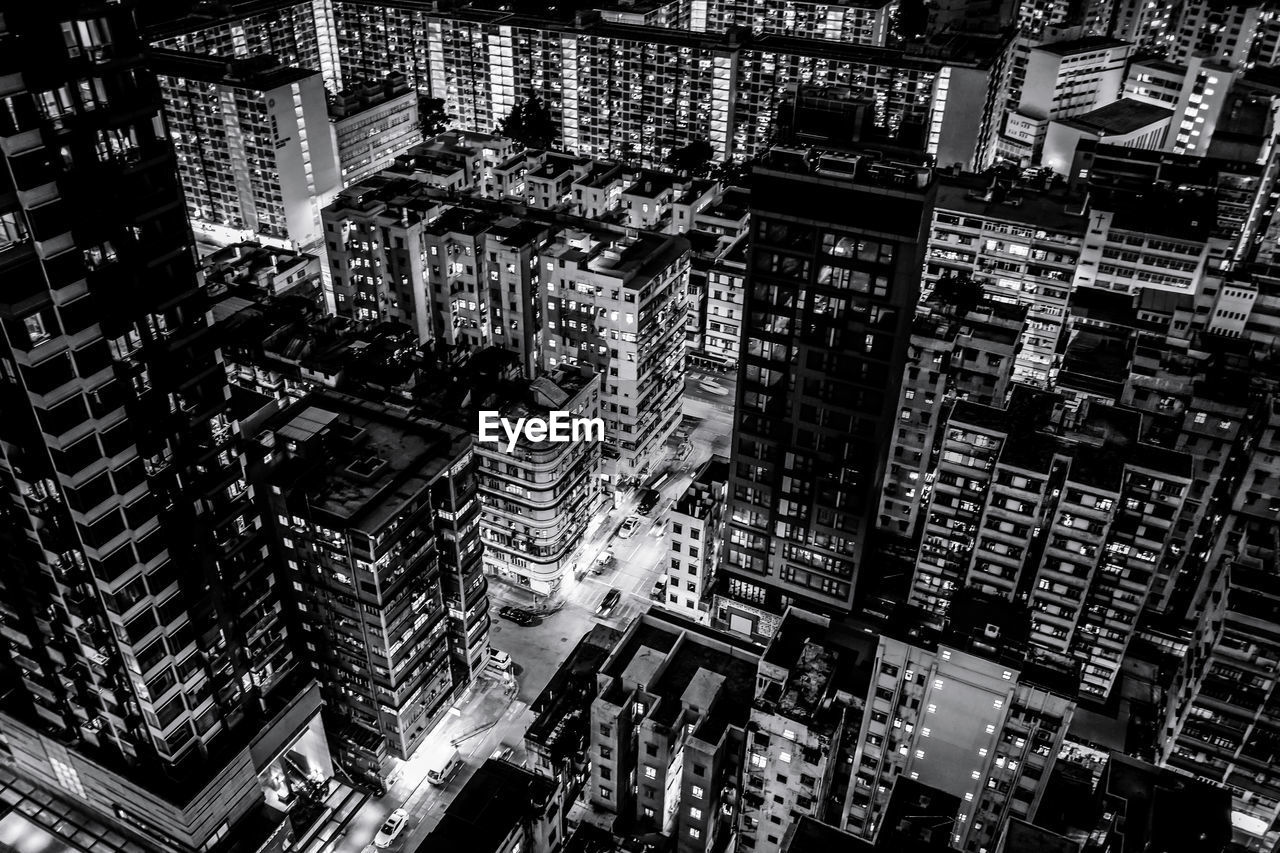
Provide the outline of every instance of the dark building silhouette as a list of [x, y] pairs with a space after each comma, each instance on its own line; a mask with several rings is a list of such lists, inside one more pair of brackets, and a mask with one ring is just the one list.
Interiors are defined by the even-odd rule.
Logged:
[[755, 175], [751, 201], [752, 225], [729, 487], [730, 508], [724, 559], [712, 613], [713, 623], [755, 637], [769, 636], [788, 603], [827, 614], [849, 611], [860, 579], [866, 539], [874, 518], [919, 285], [922, 249], [931, 201], [931, 171], [915, 154], [887, 155], [880, 152], [826, 153], [776, 148]]
[[[296, 664], [279, 596], [262, 555], [267, 547], [239, 452], [224, 370], [207, 322], [173, 154], [163, 122], [157, 82], [146, 66], [130, 3], [6, 4], [0, 15], [0, 464], [0, 537], [5, 554], [0, 582], [0, 629], [4, 668], [0, 728], [17, 771], [136, 837], [168, 849], [202, 849], [236, 832], [261, 807], [266, 787], [258, 779], [314, 720], [319, 698]], [[329, 761], [320, 736], [311, 770], [326, 774]]]

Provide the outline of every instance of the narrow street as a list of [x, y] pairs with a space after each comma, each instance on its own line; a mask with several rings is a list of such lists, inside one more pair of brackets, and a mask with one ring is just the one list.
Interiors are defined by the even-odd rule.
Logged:
[[[343, 828], [321, 832], [304, 853], [372, 853], [376, 831], [396, 807], [409, 812], [408, 826], [387, 850], [414, 852], [476, 769], [502, 747], [512, 747], [511, 761], [524, 763], [523, 733], [534, 718], [529, 707], [581, 637], [598, 621], [621, 629], [656, 601], [650, 596], [655, 582], [665, 573], [669, 544], [665, 525], [673, 501], [683, 494], [700, 466], [715, 453], [728, 455], [733, 386], [728, 378], [691, 370], [686, 385], [683, 426], [688, 434], [669, 443], [672, 464], [659, 488], [663, 499], [628, 539], [617, 537], [620, 526], [634, 512], [638, 497], [634, 490], [594, 523], [581, 550], [583, 563], [590, 566], [603, 551], [611, 548], [617, 562], [598, 576], [588, 573], [580, 581], [568, 576], [549, 613], [537, 624], [525, 628], [499, 617], [498, 610], [505, 605], [542, 607], [533, 594], [491, 580], [491, 646], [512, 655], [516, 687], [486, 674], [435, 729], [384, 797], [367, 801]], [[429, 760], [457, 748], [465, 764], [444, 786], [434, 787], [424, 780]], [[612, 613], [603, 617], [596, 612], [610, 588], [623, 593]]]

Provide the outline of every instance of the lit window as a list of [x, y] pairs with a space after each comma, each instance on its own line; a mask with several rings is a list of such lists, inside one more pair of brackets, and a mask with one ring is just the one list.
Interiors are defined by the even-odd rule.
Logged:
[[696, 807], [691, 807], [689, 811], [689, 817], [693, 820], [702, 820], [702, 810]]
[[645, 766], [645, 779], [656, 779], [656, 768], [649, 766]]

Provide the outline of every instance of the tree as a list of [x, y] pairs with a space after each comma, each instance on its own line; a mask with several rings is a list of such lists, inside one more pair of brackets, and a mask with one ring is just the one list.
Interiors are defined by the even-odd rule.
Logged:
[[897, 29], [901, 38], [908, 41], [925, 35], [928, 25], [928, 12], [924, 0], [902, 0], [898, 9]]
[[710, 143], [706, 140], [696, 140], [684, 146], [673, 149], [666, 159], [666, 163], [679, 173], [691, 175], [699, 172], [704, 173], [710, 168], [710, 163], [714, 155], [714, 151]]
[[531, 94], [528, 98], [517, 104], [504, 120], [499, 132], [503, 135], [520, 143], [528, 148], [541, 149], [549, 148], [558, 135], [550, 111], [543, 100], [535, 94]]
[[419, 96], [418, 101], [419, 120], [420, 128], [424, 138], [430, 138], [446, 130], [451, 117], [447, 115], [444, 109], [444, 100], [425, 96]]

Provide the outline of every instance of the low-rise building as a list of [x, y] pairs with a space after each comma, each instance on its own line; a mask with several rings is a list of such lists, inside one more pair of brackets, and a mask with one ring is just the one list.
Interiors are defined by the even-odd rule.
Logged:
[[1174, 113], [1163, 107], [1134, 99], [1124, 98], [1085, 113], [1069, 118], [1050, 120], [1046, 134], [1041, 162], [1047, 168], [1061, 175], [1067, 175], [1077, 147], [1082, 140], [1104, 140], [1110, 144], [1149, 150], [1160, 150], [1174, 127]]
[[213, 301], [228, 293], [243, 296], [247, 290], [257, 297], [297, 297], [315, 306], [319, 310], [325, 306], [321, 278], [321, 257], [313, 254], [295, 252], [277, 247], [268, 247], [252, 242], [232, 244], [206, 256], [202, 262], [205, 290]]
[[567, 801], [575, 800], [586, 782], [590, 768], [589, 756], [591, 741], [591, 706], [596, 694], [596, 676], [602, 664], [622, 637], [622, 632], [604, 624], [595, 624], [581, 639], [553, 675], [543, 690], [529, 707], [536, 717], [525, 731], [524, 743], [532, 771], [554, 778], [564, 790]]

